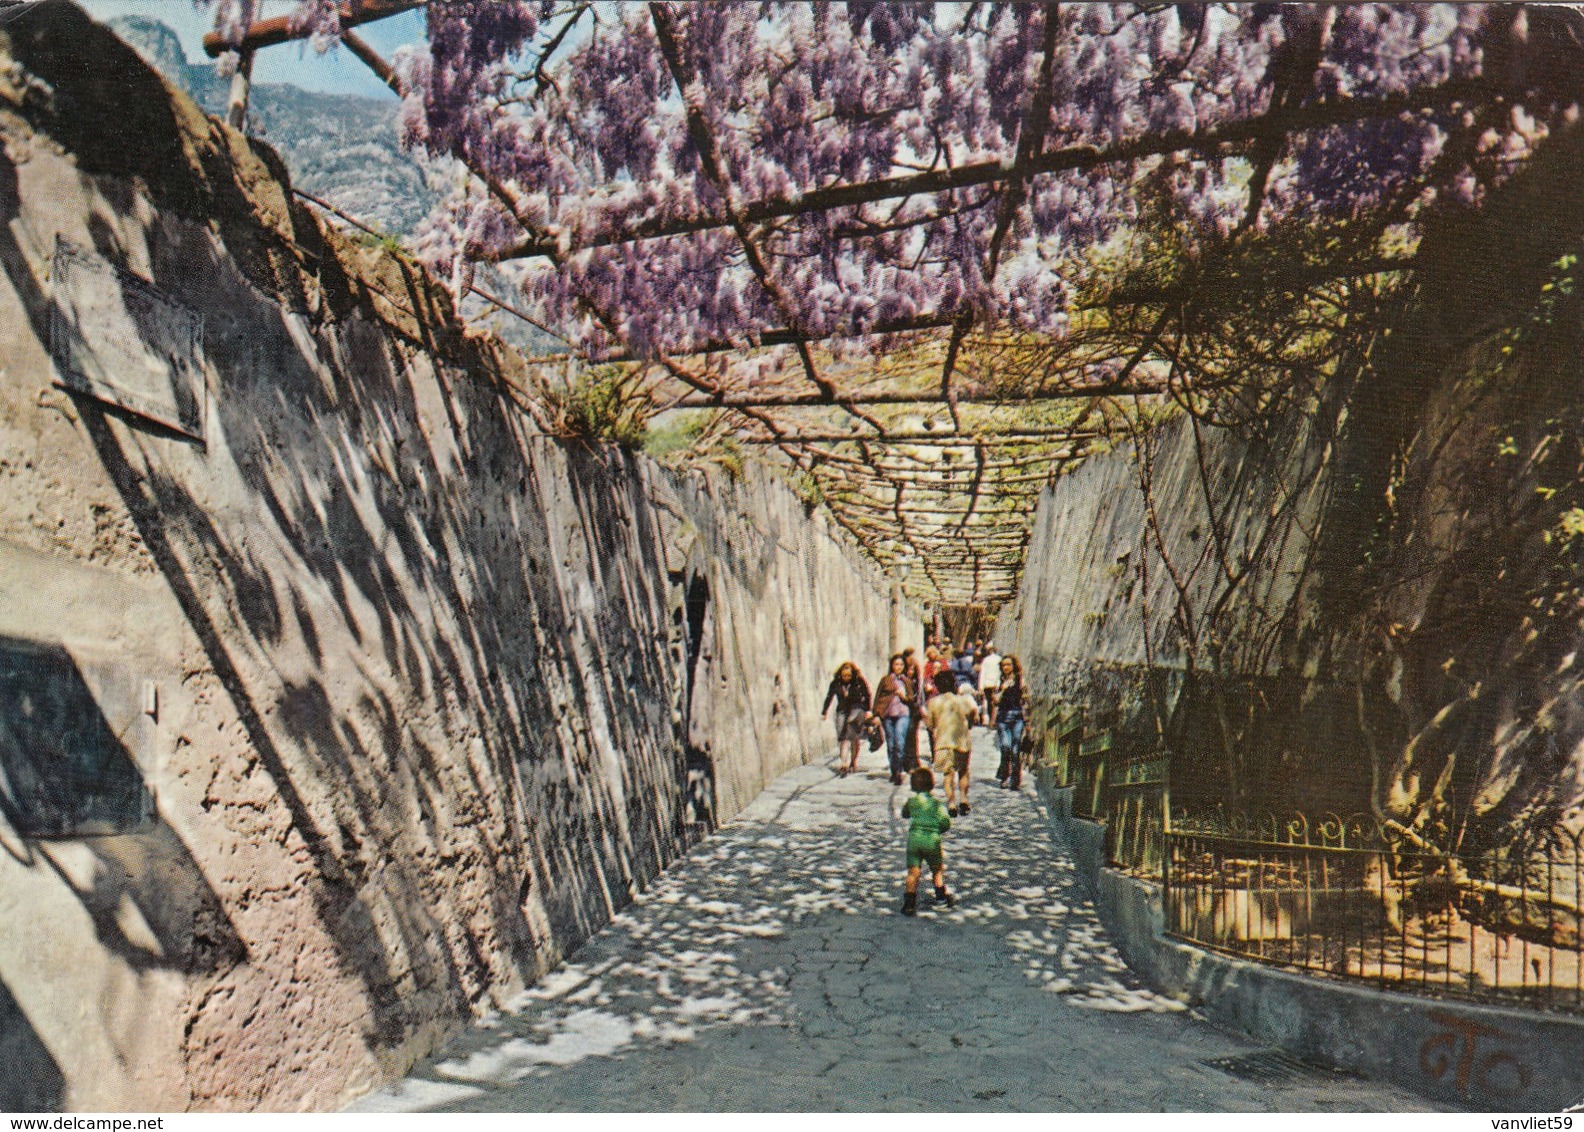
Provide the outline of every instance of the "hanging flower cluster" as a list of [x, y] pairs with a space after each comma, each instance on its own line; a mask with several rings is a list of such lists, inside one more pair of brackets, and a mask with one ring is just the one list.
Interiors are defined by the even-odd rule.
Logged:
[[[496, 0], [430, 0], [427, 45], [403, 61], [407, 142], [461, 160], [478, 178], [432, 225], [427, 243], [454, 279], [457, 259], [527, 259], [523, 301], [592, 354], [680, 355], [718, 343], [753, 344], [767, 331], [852, 336], [963, 322], [1059, 336], [1070, 317], [1072, 283], [1091, 253], [1137, 225], [1142, 200], [1165, 203], [1187, 256], [1297, 220], [1346, 223], [1370, 216], [1402, 233], [1434, 208], [1467, 205], [1516, 169], [1546, 136], [1576, 117], [1584, 81], [1581, 16], [1567, 6], [1444, 4], [1279, 5], [807, 3], [605, 4]], [[336, 35], [335, 4], [308, 0], [302, 17], [324, 38]]]

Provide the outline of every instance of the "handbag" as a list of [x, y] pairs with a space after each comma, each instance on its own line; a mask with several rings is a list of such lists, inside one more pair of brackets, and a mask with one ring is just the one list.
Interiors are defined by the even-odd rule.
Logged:
[[878, 719], [868, 721], [865, 732], [869, 751], [873, 752], [879, 749], [884, 743], [884, 735]]

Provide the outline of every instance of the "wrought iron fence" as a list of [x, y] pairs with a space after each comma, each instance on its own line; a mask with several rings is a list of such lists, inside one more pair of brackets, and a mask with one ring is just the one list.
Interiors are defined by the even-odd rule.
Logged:
[[1116, 760], [1106, 777], [1106, 788], [1100, 816], [1106, 827], [1108, 859], [1113, 866], [1134, 874], [1153, 878], [1161, 876], [1169, 806], [1168, 761], [1164, 754]]
[[1301, 970], [1483, 999], [1521, 1000], [1529, 1006], [1584, 1012], [1584, 831], [1556, 826], [1509, 848], [1468, 855], [1437, 851], [1401, 830], [1383, 827], [1370, 816], [1245, 820], [1218, 815], [1203, 819], [1174, 814], [1164, 836], [1163, 877], [1167, 934], [1204, 947]]
[[1089, 728], [1083, 708], [1037, 697], [1032, 705], [1033, 746], [1057, 782], [1072, 789], [1072, 811], [1074, 816], [1105, 825], [1107, 859], [1113, 865], [1134, 874], [1156, 878], [1160, 876], [1169, 796], [1167, 784], [1168, 758], [1160, 752], [1145, 756], [1131, 755], [1117, 743], [1115, 732], [1109, 727]]

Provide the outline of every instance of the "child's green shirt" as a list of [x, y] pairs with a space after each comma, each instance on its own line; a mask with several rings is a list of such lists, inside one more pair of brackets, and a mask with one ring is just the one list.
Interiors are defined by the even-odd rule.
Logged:
[[939, 845], [942, 837], [951, 827], [951, 819], [944, 805], [930, 793], [916, 793], [902, 806], [901, 815], [910, 819], [908, 842], [910, 847], [931, 848]]

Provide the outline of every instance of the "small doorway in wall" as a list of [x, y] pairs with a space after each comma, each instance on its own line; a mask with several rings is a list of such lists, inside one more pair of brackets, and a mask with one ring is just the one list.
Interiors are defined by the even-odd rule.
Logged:
[[707, 647], [713, 623], [709, 585], [703, 572], [694, 572], [688, 582], [684, 599], [686, 634], [686, 710], [684, 722], [684, 820], [690, 840], [715, 828], [715, 771], [706, 736], [710, 717], [708, 697], [711, 693], [709, 675], [713, 650]]

